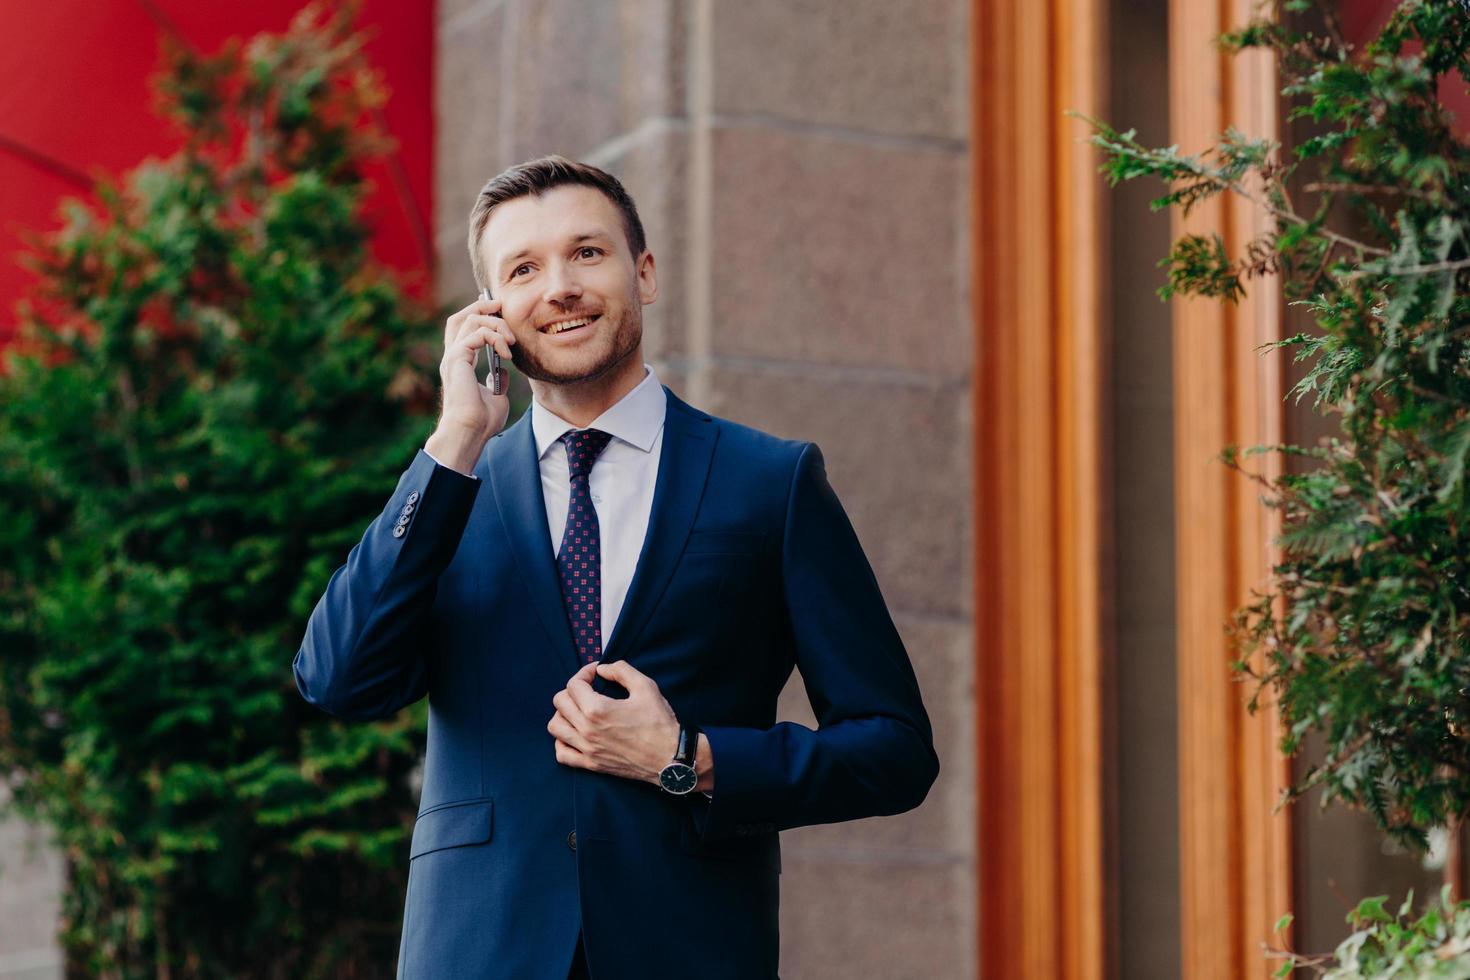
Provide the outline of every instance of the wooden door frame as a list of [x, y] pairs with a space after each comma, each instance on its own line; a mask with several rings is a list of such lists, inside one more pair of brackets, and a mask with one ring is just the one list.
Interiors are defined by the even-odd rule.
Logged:
[[[1103, 116], [1107, 94], [1106, 0], [972, 0], [972, 157], [975, 471], [979, 976], [1097, 978], [1116, 975], [1115, 889], [1110, 838], [1111, 530], [1108, 343], [1104, 189], [1082, 125], [1064, 110]], [[1279, 443], [1284, 419], [1280, 358], [1262, 358], [1255, 348], [1281, 335], [1281, 308], [1274, 282], [1257, 280], [1243, 305], [1181, 300], [1173, 306], [1182, 974], [1190, 979], [1266, 976], [1271, 967], [1261, 951], [1276, 918], [1291, 907], [1292, 845], [1289, 814], [1271, 811], [1291, 773], [1275, 748], [1276, 717], [1245, 712], [1247, 689], [1231, 677], [1224, 625], [1266, 580], [1274, 560], [1275, 513], [1262, 506], [1253, 485], [1213, 458], [1227, 446]], [[1251, 0], [1170, 0], [1170, 140], [1196, 152], [1231, 125], [1257, 136], [1278, 133], [1275, 71], [1266, 56], [1227, 57], [1211, 47], [1217, 34], [1248, 19]], [[1262, 228], [1262, 216], [1242, 200], [1218, 200], [1202, 206], [1173, 230], [1219, 230], [1235, 250]], [[1278, 462], [1259, 456], [1267, 476]]]
[[[1273, 939], [1272, 926], [1292, 906], [1292, 837], [1289, 811], [1272, 812], [1279, 794], [1290, 781], [1290, 763], [1277, 751], [1277, 716], [1270, 705], [1253, 717], [1244, 708], [1251, 689], [1233, 679], [1228, 665], [1238, 654], [1228, 649], [1222, 627], [1265, 584], [1278, 557], [1279, 512], [1263, 506], [1256, 486], [1214, 459], [1228, 445], [1280, 444], [1285, 423], [1281, 352], [1263, 355], [1256, 348], [1281, 337], [1283, 317], [1278, 281], [1252, 279], [1247, 297], [1235, 306], [1211, 299], [1178, 299], [1173, 303], [1177, 617], [1179, 720], [1182, 972], [1189, 979], [1269, 976], [1280, 962], [1267, 960], [1261, 945]], [[1279, 137], [1278, 83], [1269, 51], [1228, 56], [1215, 48], [1214, 37], [1251, 19], [1251, 0], [1170, 0], [1170, 140], [1191, 154], [1209, 147], [1230, 125], [1252, 136]], [[1203, 202], [1185, 219], [1175, 215], [1173, 234], [1219, 232], [1233, 256], [1268, 225], [1263, 211], [1233, 195]], [[1250, 468], [1272, 478], [1280, 473], [1279, 455], [1252, 457]]]
[[1104, 477], [1106, 340], [1101, 183], [1083, 123], [1064, 114], [1069, 108], [1095, 116], [1106, 93], [1101, 0], [973, 0], [972, 106], [975, 358], [974, 372], [976, 573], [979, 974], [983, 977], [1100, 978], [1107, 975], [1109, 894], [1105, 837], [1106, 683], [1108, 482]]

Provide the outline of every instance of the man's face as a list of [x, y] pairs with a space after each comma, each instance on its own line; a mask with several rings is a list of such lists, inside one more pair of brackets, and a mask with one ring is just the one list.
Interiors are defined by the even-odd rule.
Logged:
[[[642, 305], [653, 302], [657, 292], [652, 254], [647, 251], [636, 261], [630, 254], [620, 213], [612, 201], [595, 188], [579, 185], [560, 185], [539, 196], [522, 196], [499, 205], [491, 214], [479, 243], [493, 297], [502, 300], [501, 315], [518, 340], [511, 348], [513, 364], [529, 378], [555, 384], [573, 384], [599, 378], [623, 362], [641, 346]], [[560, 332], [550, 329], [557, 323], [593, 316], [591, 323]]]

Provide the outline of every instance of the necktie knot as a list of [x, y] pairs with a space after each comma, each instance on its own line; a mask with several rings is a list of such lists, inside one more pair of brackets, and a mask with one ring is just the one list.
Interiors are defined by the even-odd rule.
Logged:
[[565, 443], [571, 479], [587, 476], [594, 463], [610, 441], [612, 434], [596, 429], [569, 430], [560, 438]]

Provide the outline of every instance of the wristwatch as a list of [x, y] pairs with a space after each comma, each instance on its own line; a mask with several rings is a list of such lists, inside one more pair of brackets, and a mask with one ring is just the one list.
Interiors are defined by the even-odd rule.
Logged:
[[698, 743], [698, 737], [701, 730], [696, 724], [681, 722], [677, 749], [672, 761], [659, 772], [659, 782], [662, 789], [675, 795], [684, 795], [694, 790], [697, 784], [697, 774], [694, 766]]

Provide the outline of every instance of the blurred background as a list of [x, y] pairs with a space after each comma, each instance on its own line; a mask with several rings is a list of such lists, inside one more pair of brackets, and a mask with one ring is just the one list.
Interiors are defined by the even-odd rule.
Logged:
[[[1428, 858], [1392, 852], [1364, 818], [1307, 805], [1271, 811], [1289, 769], [1272, 754], [1268, 718], [1249, 715], [1227, 673], [1221, 624], [1268, 567], [1270, 529], [1251, 492], [1210, 460], [1227, 442], [1313, 441], [1325, 430], [1307, 406], [1282, 401], [1290, 371], [1251, 354], [1253, 344], [1294, 330], [1267, 284], [1236, 310], [1160, 302], [1154, 293], [1172, 234], [1169, 215], [1148, 210], [1152, 186], [1107, 191], [1074, 110], [1137, 129], [1143, 143], [1198, 148], [1228, 125], [1291, 142], [1268, 64], [1220, 56], [1210, 39], [1251, 12], [1244, 0], [622, 0], [366, 0], [358, 16], [391, 94], [380, 115], [398, 148], [368, 171], [372, 251], [420, 301], [457, 309], [474, 296], [465, 239], [468, 212], [480, 185], [510, 164], [554, 152], [618, 174], [638, 204], [659, 269], [660, 300], [645, 310], [645, 352], [670, 388], [706, 411], [824, 447], [832, 482], [853, 520], [920, 678], [944, 770], [924, 805], [901, 816], [783, 832], [782, 975], [790, 979], [1009, 976], [1266, 976], [1260, 945], [1281, 913], [1295, 912], [1297, 949], [1328, 950], [1348, 931], [1342, 916], [1364, 894], [1430, 894], [1459, 873], [1460, 850], [1447, 845]], [[53, 228], [59, 201], [178, 143], [152, 114], [149, 84], [165, 34], [210, 51], [226, 38], [283, 29], [299, 5], [293, 0], [54, 0], [0, 2], [0, 345], [16, 333], [10, 311], [34, 281], [13, 259], [25, 231]], [[0, 824], [0, 979], [62, 977], [56, 934], [67, 861], [40, 826], [14, 817]], [[1389, 0], [1339, 0], [1337, 14], [1349, 36], [1369, 38], [1393, 5]], [[783, 718], [816, 725], [795, 675], [783, 699]], [[1206, 216], [1238, 240], [1254, 218], [1225, 204]], [[294, 649], [279, 651], [283, 684]]]

